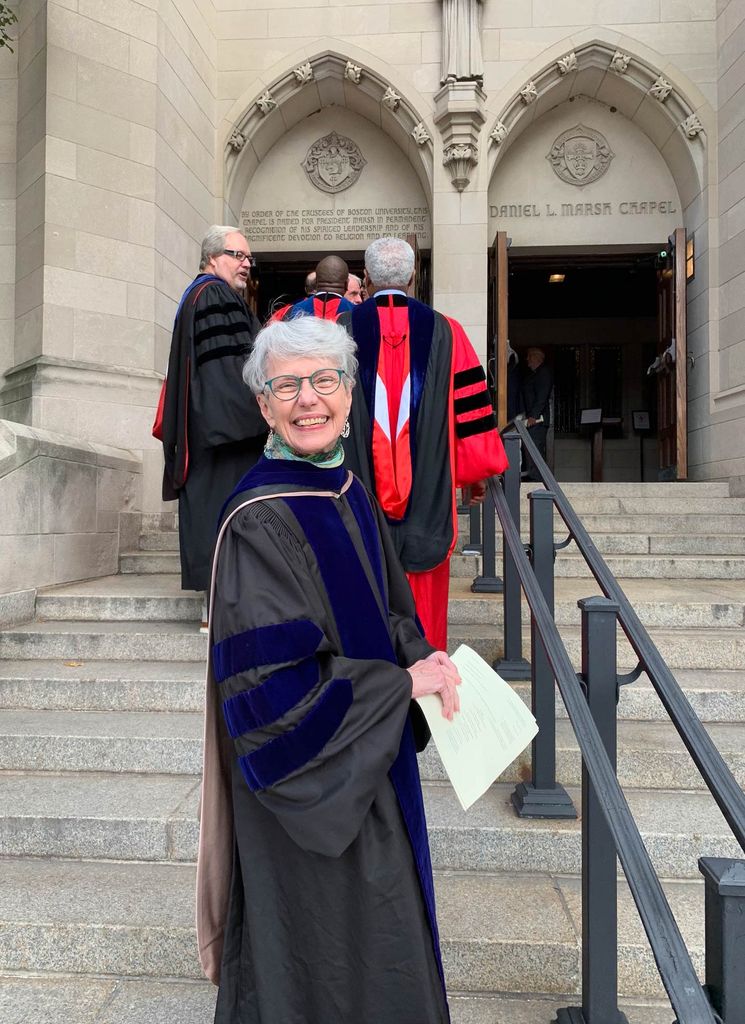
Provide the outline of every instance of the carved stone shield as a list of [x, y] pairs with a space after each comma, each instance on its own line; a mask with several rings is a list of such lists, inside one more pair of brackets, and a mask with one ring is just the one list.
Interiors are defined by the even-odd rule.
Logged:
[[599, 179], [607, 170], [614, 156], [606, 139], [600, 132], [582, 125], [578, 125], [557, 136], [547, 157], [558, 177], [567, 184], [583, 186]]
[[338, 193], [348, 188], [357, 181], [366, 162], [357, 144], [349, 138], [333, 131], [312, 144], [302, 165], [311, 181], [316, 188], [327, 193]]

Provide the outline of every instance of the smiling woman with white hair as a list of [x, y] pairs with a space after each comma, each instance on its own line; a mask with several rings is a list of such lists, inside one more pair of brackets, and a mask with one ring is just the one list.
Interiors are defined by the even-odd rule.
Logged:
[[331, 321], [304, 317], [270, 324], [257, 337], [243, 373], [271, 430], [264, 456], [241, 482], [225, 508], [213, 567], [208, 690], [198, 876], [198, 928], [200, 955], [205, 972], [219, 987], [216, 1024], [349, 1024], [353, 1023], [446, 1024], [448, 1017], [436, 925], [432, 875], [416, 756], [429, 736], [413, 697], [438, 692], [448, 719], [458, 710], [458, 672], [444, 652], [435, 651], [420, 633], [410, 588], [395, 556], [379, 505], [345, 466], [341, 437], [345, 433], [356, 369], [355, 345], [344, 329]]

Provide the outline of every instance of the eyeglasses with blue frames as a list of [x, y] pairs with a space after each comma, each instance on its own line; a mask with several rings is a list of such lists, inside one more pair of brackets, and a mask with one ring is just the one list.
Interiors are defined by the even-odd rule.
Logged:
[[303, 381], [307, 380], [315, 392], [320, 395], [330, 395], [336, 392], [340, 386], [343, 378], [346, 374], [344, 370], [337, 368], [322, 368], [307, 376], [281, 375], [264, 382], [264, 389], [269, 389], [274, 397], [282, 401], [289, 401], [295, 399], [300, 393]]
[[240, 263], [247, 261], [250, 267], [253, 268], [257, 266], [257, 261], [255, 257], [250, 254], [241, 251], [229, 249], [224, 249], [223, 253], [235, 259]]

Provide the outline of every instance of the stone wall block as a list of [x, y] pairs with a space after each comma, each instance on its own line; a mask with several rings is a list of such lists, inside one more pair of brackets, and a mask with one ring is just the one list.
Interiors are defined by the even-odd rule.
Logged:
[[96, 506], [99, 511], [130, 512], [136, 508], [139, 495], [140, 476], [132, 473], [106, 467], [98, 467], [96, 486], [97, 490]]
[[22, 535], [39, 533], [40, 527], [40, 461], [36, 459], [0, 477], [0, 535]]
[[43, 459], [40, 468], [40, 532], [45, 533], [93, 533], [96, 529], [96, 497], [97, 471], [95, 466], [56, 459]]
[[0, 627], [5, 628], [32, 620], [35, 612], [36, 589], [26, 589], [0, 595]]
[[53, 556], [54, 540], [52, 536], [44, 536], [37, 534], [26, 535], [6, 536], [0, 535], [0, 564], [3, 568], [0, 580], [0, 588], [5, 592], [10, 592], [27, 589], [51, 583], [53, 579]]
[[118, 534], [98, 534], [59, 534], [54, 536], [53, 563], [53, 582], [58, 583], [104, 576], [116, 573], [118, 568]]

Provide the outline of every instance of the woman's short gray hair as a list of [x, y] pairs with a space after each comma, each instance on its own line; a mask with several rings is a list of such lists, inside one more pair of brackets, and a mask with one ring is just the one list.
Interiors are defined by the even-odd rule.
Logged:
[[202, 242], [199, 270], [204, 270], [212, 257], [220, 255], [224, 252], [227, 235], [231, 233], [240, 232], [240, 228], [234, 226], [224, 225], [212, 225], [206, 233]]
[[365, 267], [371, 282], [376, 289], [393, 288], [406, 289], [414, 273], [415, 259], [413, 248], [404, 240], [392, 237], [383, 237], [372, 242], [365, 251]]
[[292, 319], [270, 323], [259, 332], [254, 341], [252, 351], [243, 368], [243, 380], [255, 395], [263, 392], [268, 375], [267, 367], [271, 359], [282, 360], [296, 358], [317, 358], [324, 361], [324, 366], [342, 369], [346, 373], [345, 385], [349, 390], [354, 384], [358, 364], [355, 354], [357, 346], [344, 327], [334, 322], [311, 316], [298, 316]]

